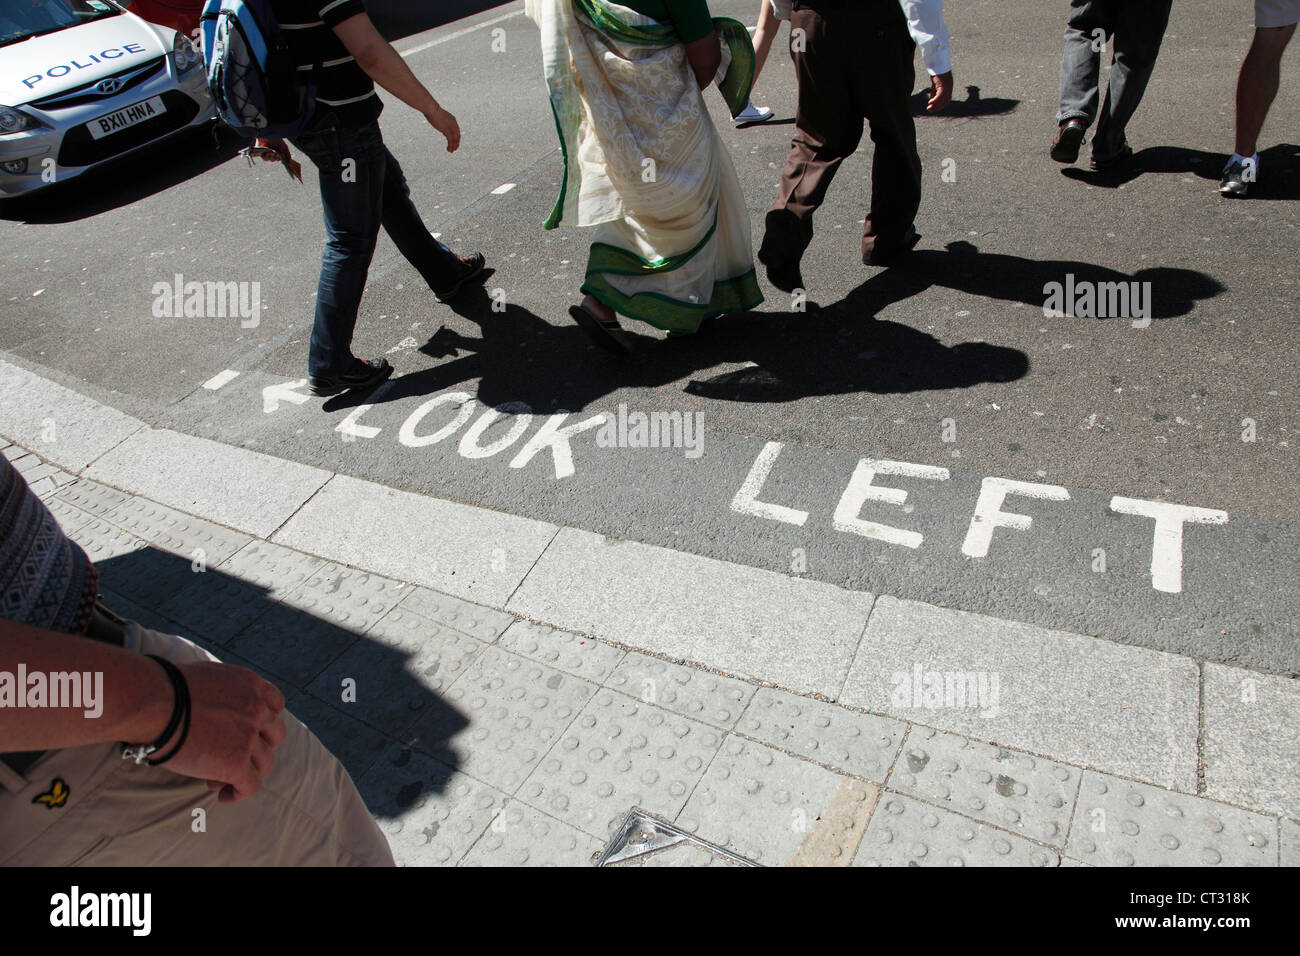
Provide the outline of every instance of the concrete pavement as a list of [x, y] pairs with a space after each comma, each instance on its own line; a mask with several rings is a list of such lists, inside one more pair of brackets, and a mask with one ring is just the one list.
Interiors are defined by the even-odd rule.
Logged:
[[50, 382], [8, 369], [0, 379], [2, 406], [39, 394], [75, 423], [34, 451], [13, 443], [13, 417], [2, 423], [8, 456], [102, 569], [105, 601], [122, 614], [199, 641], [224, 660], [254, 668], [283, 688], [293, 710], [343, 759], [406, 865], [588, 865], [605, 853], [629, 812], [639, 808], [694, 837], [616, 865], [734, 865], [737, 857], [763, 865], [1295, 865], [1300, 862], [1300, 687], [1283, 677], [788, 576], [423, 496], [145, 425]]

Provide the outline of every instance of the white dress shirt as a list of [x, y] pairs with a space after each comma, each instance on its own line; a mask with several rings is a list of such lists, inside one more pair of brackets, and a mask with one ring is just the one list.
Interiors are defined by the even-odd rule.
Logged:
[[[907, 18], [909, 30], [913, 39], [920, 48], [927, 71], [933, 76], [950, 72], [951, 68], [948, 30], [942, 16], [942, 0], [899, 0]], [[792, 0], [769, 0], [777, 19], [790, 20], [792, 13]]]

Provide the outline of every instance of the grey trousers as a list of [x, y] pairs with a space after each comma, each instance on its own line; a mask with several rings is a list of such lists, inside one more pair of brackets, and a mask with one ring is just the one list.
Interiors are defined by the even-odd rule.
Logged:
[[[1157, 59], [1169, 17], [1172, 0], [1070, 0], [1061, 68], [1058, 123], [1074, 118], [1081, 118], [1090, 126], [1096, 119], [1098, 128], [1093, 139], [1092, 154], [1095, 159], [1108, 159], [1120, 153], [1126, 144], [1125, 129], [1142, 98]], [[1101, 50], [1107, 37], [1112, 39], [1113, 55], [1105, 106], [1098, 116]]]

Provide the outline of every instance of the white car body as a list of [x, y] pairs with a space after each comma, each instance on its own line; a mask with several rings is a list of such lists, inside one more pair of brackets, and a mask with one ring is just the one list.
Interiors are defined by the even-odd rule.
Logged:
[[[35, 122], [17, 132], [0, 131], [0, 198], [18, 196], [76, 176], [88, 169], [214, 119], [215, 113], [201, 60], [180, 74], [173, 54], [177, 31], [151, 24], [108, 0], [81, 0], [104, 17], [0, 46], [0, 104]], [[5, 0], [6, 4], [31, 0]]]

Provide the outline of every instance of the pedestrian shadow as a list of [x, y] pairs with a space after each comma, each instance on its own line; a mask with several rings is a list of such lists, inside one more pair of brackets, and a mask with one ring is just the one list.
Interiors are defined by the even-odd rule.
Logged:
[[[1133, 181], [1145, 174], [1175, 174], [1190, 173], [1204, 180], [1219, 183], [1230, 154], [1175, 146], [1147, 147], [1136, 153], [1128, 167], [1108, 173], [1077, 167], [1067, 167], [1061, 172], [1068, 178], [1102, 188], [1115, 188]], [[1300, 146], [1288, 143], [1275, 145], [1260, 151], [1260, 180], [1249, 187], [1249, 198], [1264, 200], [1300, 200]]]
[[[877, 318], [879, 304], [867, 296], [828, 310], [810, 304], [806, 311], [754, 312], [712, 319], [695, 335], [660, 340], [625, 324], [636, 340], [635, 356], [625, 360], [598, 350], [584, 331], [565, 318], [555, 327], [518, 304], [494, 305], [483, 288], [459, 296], [451, 308], [481, 329], [476, 337], [443, 326], [419, 350], [440, 363], [392, 380], [369, 395], [339, 395], [325, 411], [419, 397], [476, 381], [477, 400], [502, 410], [544, 413], [581, 410], [623, 387], [661, 388], [686, 379], [686, 391], [730, 401], [789, 401], [812, 396], [863, 392], [881, 394], [968, 387], [986, 381], [1008, 382], [1028, 373], [1028, 357], [1019, 350], [974, 341], [947, 347], [932, 336], [901, 323]], [[746, 367], [709, 378], [699, 377], [700, 370], [741, 362]]]
[[[374, 816], [397, 816], [421, 794], [442, 792], [462, 762], [452, 742], [470, 725], [467, 717], [444, 700], [416, 671], [412, 639], [442, 640], [451, 629], [396, 605], [377, 624], [371, 621], [349, 628], [309, 612], [308, 605], [328, 606], [330, 590], [348, 586], [337, 566], [318, 569], [323, 586], [298, 600], [292, 593], [282, 602], [266, 586], [211, 567], [199, 570], [194, 557], [150, 546], [97, 562], [105, 605], [149, 629], [184, 636], [227, 663], [248, 667], [282, 690], [288, 708], [340, 760], [358, 786]], [[425, 679], [441, 666], [451, 672], [447, 654], [431, 665], [427, 658], [420, 666]], [[405, 777], [400, 769], [411, 762], [411, 746], [426, 757]], [[474, 647], [473, 639], [454, 633], [448, 646]], [[343, 678], [355, 680], [353, 700], [345, 700]], [[404, 643], [391, 637], [396, 632], [409, 639]]]
[[233, 158], [244, 143], [232, 134], [222, 134], [219, 125], [204, 124], [141, 150], [108, 162], [65, 182], [57, 182], [35, 193], [0, 202], [0, 219], [33, 224], [53, 224], [79, 221], [126, 206], [194, 179]]
[[[1189, 314], [1200, 300], [1212, 298], [1225, 290], [1221, 283], [1202, 272], [1177, 267], [1149, 267], [1129, 273], [1086, 262], [1060, 259], [1032, 259], [1016, 255], [983, 252], [967, 240], [948, 243], [944, 250], [916, 249], [900, 267], [880, 271], [854, 290], [843, 303], [850, 310], [859, 299], [889, 304], [904, 301], [935, 285], [988, 299], [1017, 302], [1043, 310], [1048, 303], [1050, 283], [1096, 286], [1112, 283], [1150, 283], [1149, 317], [1154, 320], [1165, 320]], [[1137, 316], [1074, 317], [1069, 314], [1054, 321], [1126, 321]]]
[[[946, 345], [907, 324], [879, 317], [882, 311], [937, 285], [986, 299], [1024, 303], [1038, 313], [1034, 321], [1129, 321], [1130, 317], [1049, 319], [1043, 313], [1050, 283], [1065, 285], [1148, 282], [1150, 318], [1162, 321], [1189, 313], [1197, 302], [1224, 291], [1220, 283], [1195, 270], [1157, 266], [1128, 273], [1076, 260], [1037, 260], [1013, 255], [984, 253], [967, 241], [955, 241], [942, 250], [915, 250], [902, 266], [877, 272], [841, 299], [824, 307], [809, 303], [804, 311], [766, 311], [724, 316], [706, 322], [697, 335], [660, 339], [623, 320], [635, 344], [633, 357], [623, 359], [596, 348], [585, 332], [565, 318], [553, 326], [519, 304], [495, 304], [484, 288], [469, 290], [450, 304], [457, 314], [479, 326], [480, 335], [471, 335], [443, 326], [419, 350], [440, 363], [391, 380], [370, 394], [345, 393], [325, 405], [326, 411], [419, 397], [478, 382], [470, 391], [483, 403], [503, 411], [577, 412], [624, 388], [664, 388], [685, 380], [688, 393], [736, 402], [788, 402], [815, 396], [858, 393], [899, 394], [1014, 381], [1030, 373], [1030, 359], [1020, 350], [980, 340]], [[727, 364], [742, 366], [705, 378], [699, 372]], [[996, 338], [998, 329], [991, 326], [987, 338]]]
[[997, 97], [983, 98], [979, 86], [967, 85], [967, 96], [965, 100], [952, 99], [946, 108], [930, 114], [925, 108], [931, 94], [928, 88], [913, 94], [910, 101], [912, 117], [931, 116], [946, 118], [972, 118], [1005, 114], [1014, 110], [1021, 102], [1017, 99]]

